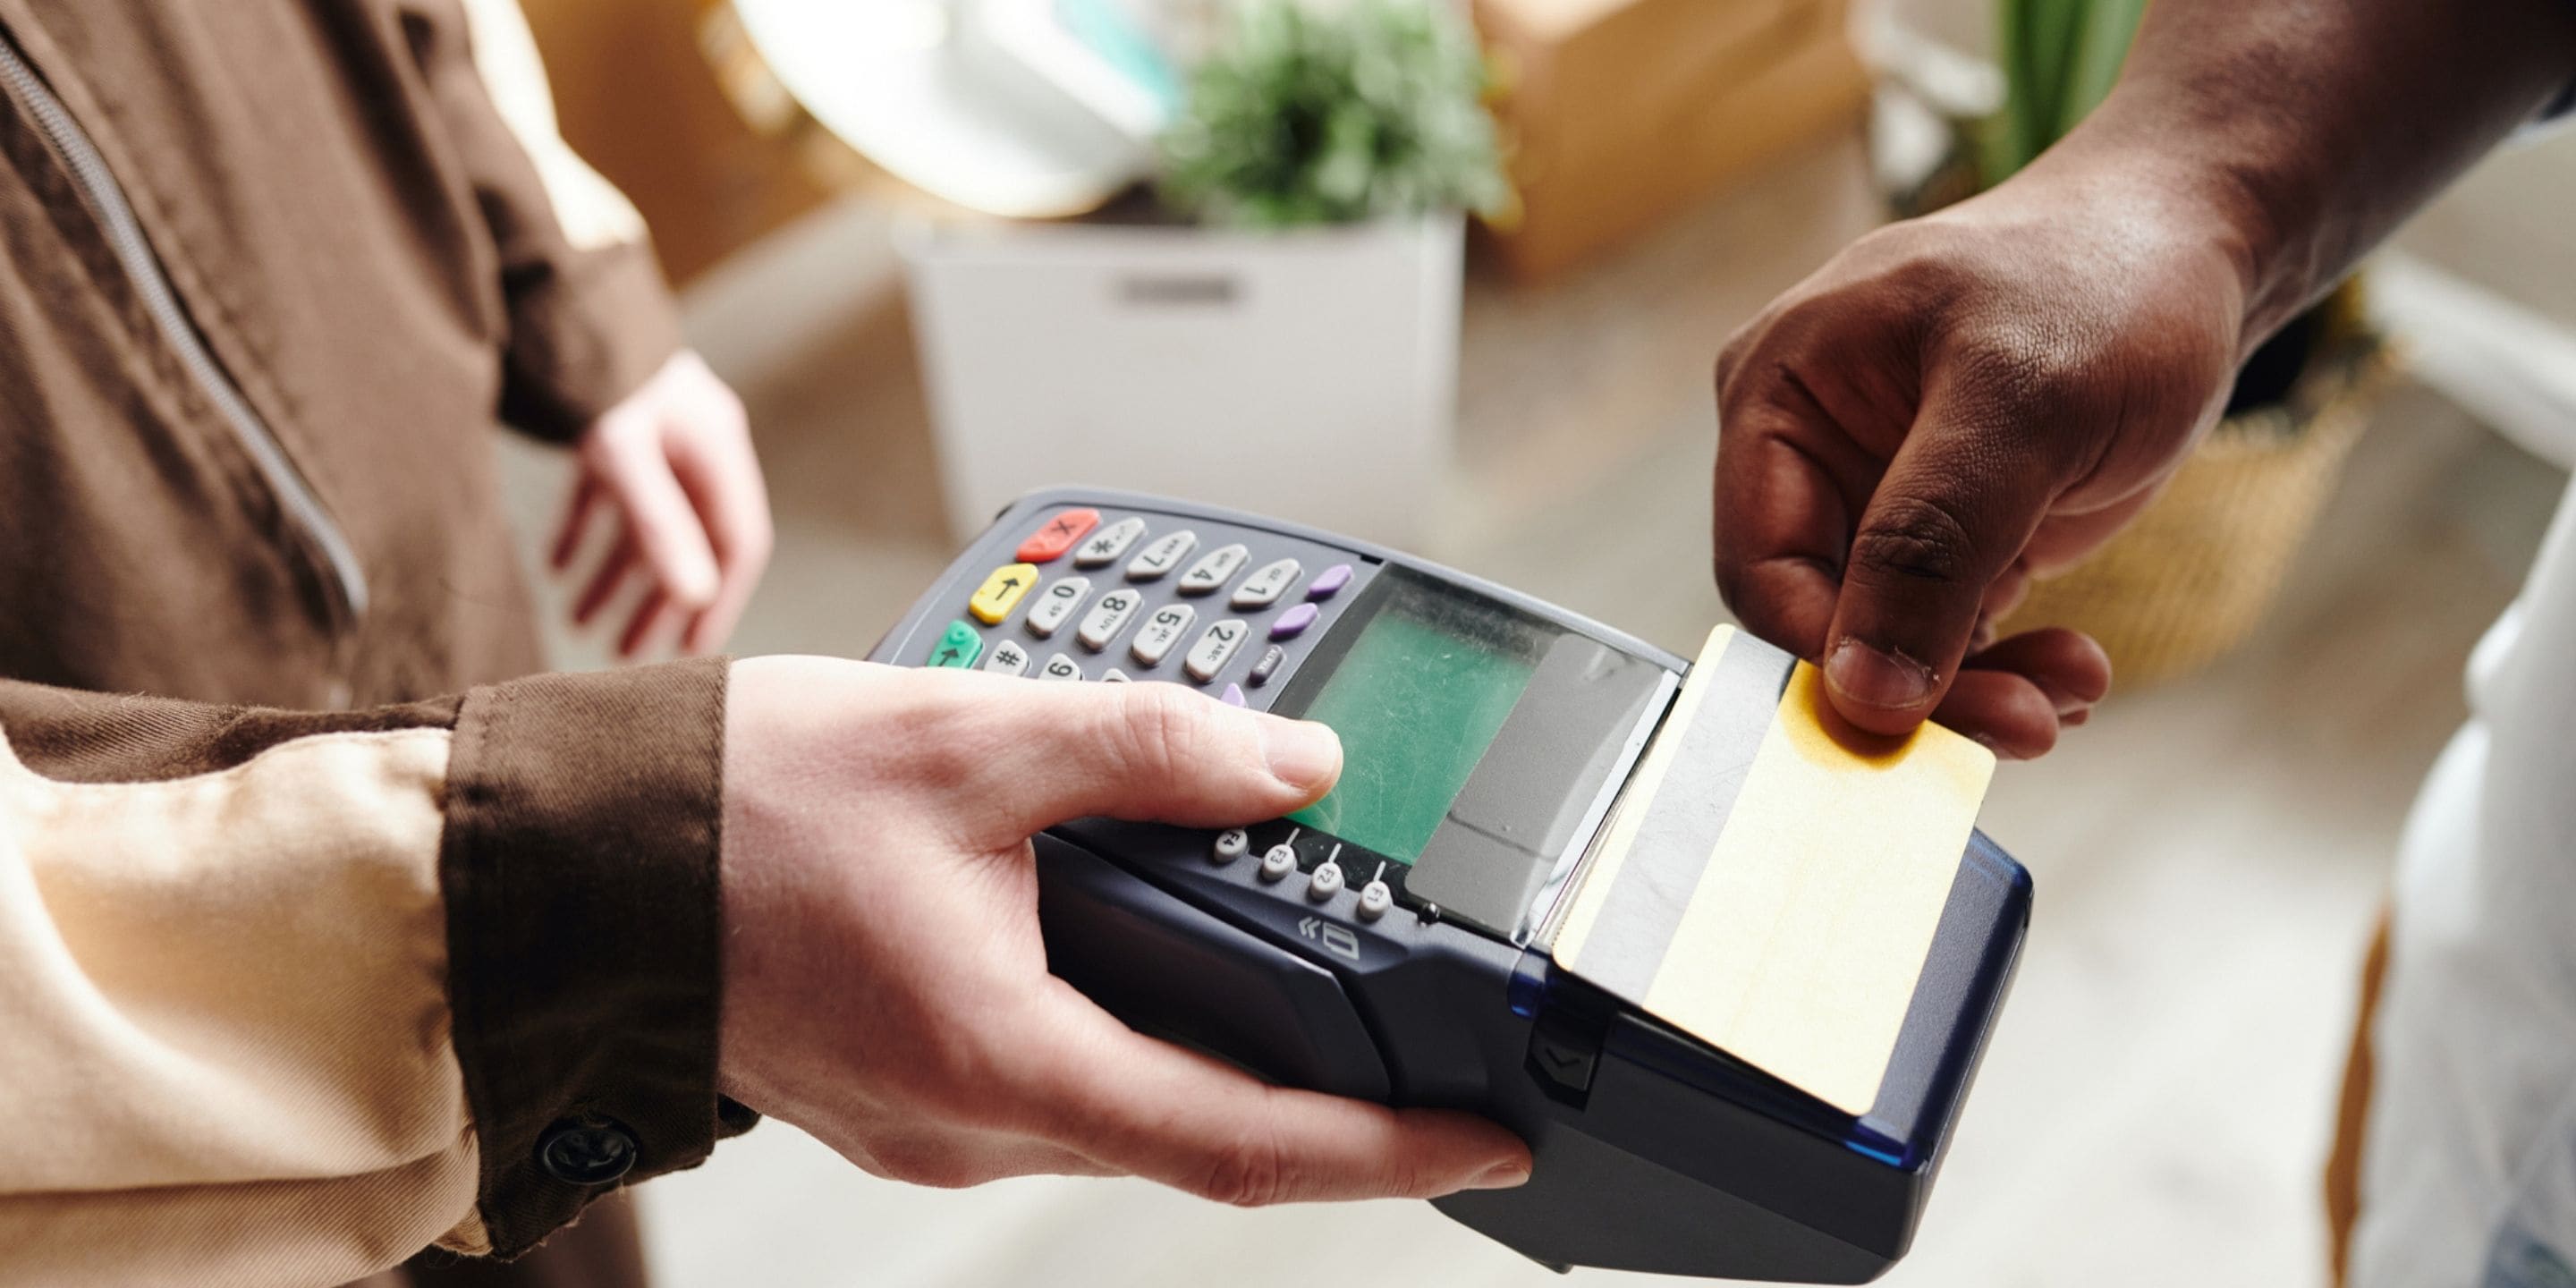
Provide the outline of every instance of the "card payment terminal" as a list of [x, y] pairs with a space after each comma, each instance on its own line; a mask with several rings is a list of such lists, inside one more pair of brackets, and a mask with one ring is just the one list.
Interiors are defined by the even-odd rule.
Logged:
[[[1796, 780], [1797, 741], [1781, 734], [1804, 665], [1746, 635], [1721, 632], [1697, 664], [1579, 616], [1388, 549], [1244, 512], [1089, 488], [1036, 493], [1009, 507], [877, 646], [872, 661], [1004, 671], [1037, 682], [1167, 682], [1334, 727], [1345, 743], [1345, 773], [1330, 796], [1293, 816], [1221, 833], [1089, 818], [1036, 838], [1049, 967], [1136, 1029], [1214, 1053], [1273, 1081], [1397, 1105], [1466, 1108], [1501, 1122], [1532, 1144], [1536, 1169], [1527, 1185], [1436, 1200], [1447, 1215], [1543, 1263], [1730, 1278], [1855, 1284], [1875, 1277], [1906, 1253], [2019, 952], [2032, 894], [2027, 872], [1971, 826], [1975, 797], [1937, 845], [1929, 903], [1911, 940], [1873, 868], [1827, 882], [1817, 864], [1767, 874], [1757, 853], [1721, 873], [1718, 855], [1763, 843], [1759, 815]], [[1904, 970], [1877, 1042], [1801, 1048], [1810, 1015], [1869, 1038], [1868, 990], [1837, 972], [1859, 952], [1782, 956], [1856, 924]], [[1752, 956], [1742, 918], [1758, 903], [1772, 944]], [[1703, 993], [1731, 972], [1753, 982], [1709, 1005]], [[1822, 982], [1783, 1000], [1778, 979], [1804, 970]], [[1868, 827], [1872, 796], [1842, 822]], [[1830, 895], [1827, 920], [1797, 916]]]

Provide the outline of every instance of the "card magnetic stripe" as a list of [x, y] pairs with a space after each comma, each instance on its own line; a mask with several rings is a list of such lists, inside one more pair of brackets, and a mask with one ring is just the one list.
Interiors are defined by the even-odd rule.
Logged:
[[1588, 980], [1618, 996], [1641, 1001], [1647, 996], [1737, 802], [1746, 776], [1762, 745], [1797, 659], [1740, 629], [1732, 632], [1693, 704], [1677, 703], [1673, 719], [1688, 720], [1669, 765], [1705, 775], [1682, 790], [1656, 790], [1582, 947], [1579, 970]]

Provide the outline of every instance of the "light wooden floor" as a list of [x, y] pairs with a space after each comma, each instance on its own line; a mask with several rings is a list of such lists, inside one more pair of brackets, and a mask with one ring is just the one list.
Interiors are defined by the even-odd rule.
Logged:
[[[2403, 391], [2379, 418], [2276, 617], [2249, 648], [2201, 677], [2113, 700], [2049, 760], [2003, 772], [1983, 821], [2037, 873], [2038, 911], [2018, 984], [1913, 1256], [1886, 1281], [1903, 1285], [2290, 1286], [2322, 1282], [2316, 1179], [2352, 1003], [2350, 983], [2413, 786], [2463, 712], [2458, 673], [2470, 644], [2517, 584], [2561, 482], [2428, 395]], [[1730, 328], [1869, 222], [1855, 149], [1837, 144], [1716, 202], [1619, 260], [1545, 292], [1471, 284], [1463, 356], [1460, 469], [1427, 552], [1685, 650], [1722, 611], [1704, 573], [1712, 416], [1707, 363]], [[955, 1193], [910, 1190], [858, 1174], [796, 1131], [774, 1123], [726, 1147], [707, 1168], [644, 1188], [655, 1258], [667, 1285], [881, 1285], [887, 1288], [1538, 1285], [1557, 1280], [1412, 1203], [1243, 1213], [1137, 1183], [1032, 1179]], [[879, 216], [845, 210], [809, 228], [769, 267], [694, 294], [692, 329], [751, 401], [779, 512], [782, 553], [737, 642], [740, 651], [862, 652], [947, 558], [920, 393]], [[560, 467], [533, 452], [512, 453], [514, 504], [532, 524], [551, 513]], [[564, 641], [567, 659], [596, 660], [596, 643]]]

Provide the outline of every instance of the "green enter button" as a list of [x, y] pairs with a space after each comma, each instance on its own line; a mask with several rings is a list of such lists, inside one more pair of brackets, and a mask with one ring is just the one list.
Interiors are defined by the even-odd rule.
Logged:
[[927, 665], [935, 667], [967, 668], [973, 666], [983, 649], [983, 639], [974, 626], [963, 620], [952, 620], [939, 641], [933, 646]]

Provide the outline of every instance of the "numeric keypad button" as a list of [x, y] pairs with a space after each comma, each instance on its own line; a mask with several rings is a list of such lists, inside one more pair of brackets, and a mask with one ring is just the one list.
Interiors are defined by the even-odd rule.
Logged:
[[1244, 544], [1235, 543], [1219, 547], [1204, 554], [1184, 573], [1176, 584], [1177, 593], [1186, 596], [1206, 595], [1223, 588], [1249, 559], [1249, 550]]
[[1096, 530], [1076, 549], [1075, 562], [1078, 568], [1097, 568], [1115, 562], [1147, 531], [1144, 518], [1131, 516]]
[[1062, 681], [1079, 681], [1085, 677], [1079, 664], [1066, 654], [1056, 653], [1049, 657], [1039, 670], [1038, 677], [1043, 680]]
[[1085, 648], [1095, 652], [1105, 651], [1143, 604], [1143, 593], [1130, 589], [1119, 589], [1103, 595], [1086, 614], [1077, 630], [1077, 640]]
[[1202, 683], [1212, 681], [1231, 659], [1251, 632], [1249, 626], [1242, 620], [1229, 618], [1211, 624], [1185, 657], [1184, 666], [1189, 676]]
[[1088, 595], [1091, 583], [1089, 578], [1076, 576], [1048, 584], [1029, 609], [1025, 623], [1028, 630], [1040, 638], [1051, 638], [1081, 605]]
[[1231, 597], [1230, 605], [1237, 610], [1257, 610], [1272, 605], [1295, 584], [1302, 571], [1301, 563], [1296, 558], [1282, 558], [1262, 566], [1245, 579]]
[[995, 643], [989, 655], [981, 666], [984, 671], [1017, 676], [1025, 674], [1030, 662], [1030, 654], [1014, 641], [1005, 639]]
[[1196, 549], [1199, 538], [1194, 531], [1185, 529], [1167, 534], [1146, 546], [1126, 567], [1126, 577], [1133, 581], [1151, 581], [1160, 579], [1182, 563]]
[[1164, 659], [1197, 619], [1195, 610], [1187, 605], [1169, 604], [1154, 611], [1140, 628], [1129, 649], [1130, 658], [1145, 668], [1155, 667]]

